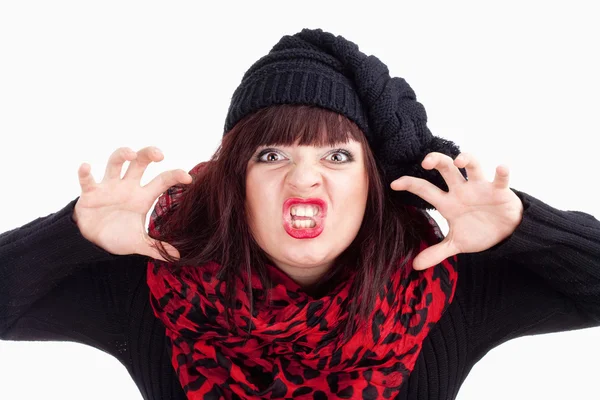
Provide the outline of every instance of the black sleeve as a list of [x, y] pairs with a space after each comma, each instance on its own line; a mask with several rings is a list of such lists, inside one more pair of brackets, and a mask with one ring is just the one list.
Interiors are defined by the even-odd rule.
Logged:
[[0, 235], [0, 340], [68, 340], [91, 345], [118, 356], [120, 343], [125, 341], [124, 333], [130, 306], [130, 298], [145, 275], [144, 256], [139, 255], [117, 256], [105, 251], [83, 237], [71, 216], [78, 197], [56, 213], [40, 218]]
[[463, 310], [468, 330], [470, 352], [469, 356], [474, 363], [491, 349], [508, 340], [522, 336], [564, 331], [600, 326], [600, 221], [591, 215], [578, 211], [565, 211], [557, 209], [523, 192], [513, 189], [524, 204], [523, 219], [512, 235], [486, 251], [459, 255], [459, 273], [456, 298]]

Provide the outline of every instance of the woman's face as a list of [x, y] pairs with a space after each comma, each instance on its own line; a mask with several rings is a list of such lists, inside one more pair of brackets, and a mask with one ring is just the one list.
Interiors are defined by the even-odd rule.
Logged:
[[356, 236], [363, 220], [368, 193], [368, 179], [361, 142], [352, 141], [332, 147], [288, 146], [259, 147], [248, 163], [246, 182], [246, 207], [251, 231], [256, 241], [276, 265], [298, 283], [302, 285], [309, 285], [317, 281], [331, 265], [335, 258], [347, 248]]

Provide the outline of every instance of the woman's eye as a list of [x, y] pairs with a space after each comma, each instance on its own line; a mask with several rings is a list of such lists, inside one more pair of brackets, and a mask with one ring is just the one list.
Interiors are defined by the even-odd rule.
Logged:
[[272, 162], [279, 161], [278, 157], [280, 156], [279, 153], [272, 151], [265, 151], [267, 152], [263, 152], [257, 156], [257, 160], [260, 162], [268, 162], [266, 163]]
[[345, 150], [338, 150], [328, 155], [327, 157], [336, 164], [343, 164], [349, 162], [354, 161], [354, 157], [352, 157], [352, 153], [349, 152]]
[[[337, 157], [329, 158], [335, 163], [343, 163], [349, 161], [349, 157], [347, 154], [338, 151], [338, 152], [331, 153], [328, 157], [334, 156], [338, 156]], [[345, 156], [345, 160], [344, 158]]]

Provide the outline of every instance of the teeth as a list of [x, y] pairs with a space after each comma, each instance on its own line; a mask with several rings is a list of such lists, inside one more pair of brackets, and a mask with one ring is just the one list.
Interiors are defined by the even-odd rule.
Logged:
[[312, 217], [318, 215], [318, 207], [310, 205], [304, 206], [296, 205], [298, 206], [293, 206], [291, 209], [291, 215], [296, 216], [308, 217]]
[[293, 227], [296, 228], [312, 228], [316, 226], [316, 224], [314, 220], [293, 220], [292, 223]]

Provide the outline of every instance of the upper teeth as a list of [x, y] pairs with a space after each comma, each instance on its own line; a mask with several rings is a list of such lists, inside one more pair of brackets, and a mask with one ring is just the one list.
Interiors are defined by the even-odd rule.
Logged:
[[293, 206], [291, 209], [291, 215], [295, 216], [310, 217], [316, 216], [318, 213], [318, 208], [317, 206], [307, 205], [296, 205], [298, 206]]

